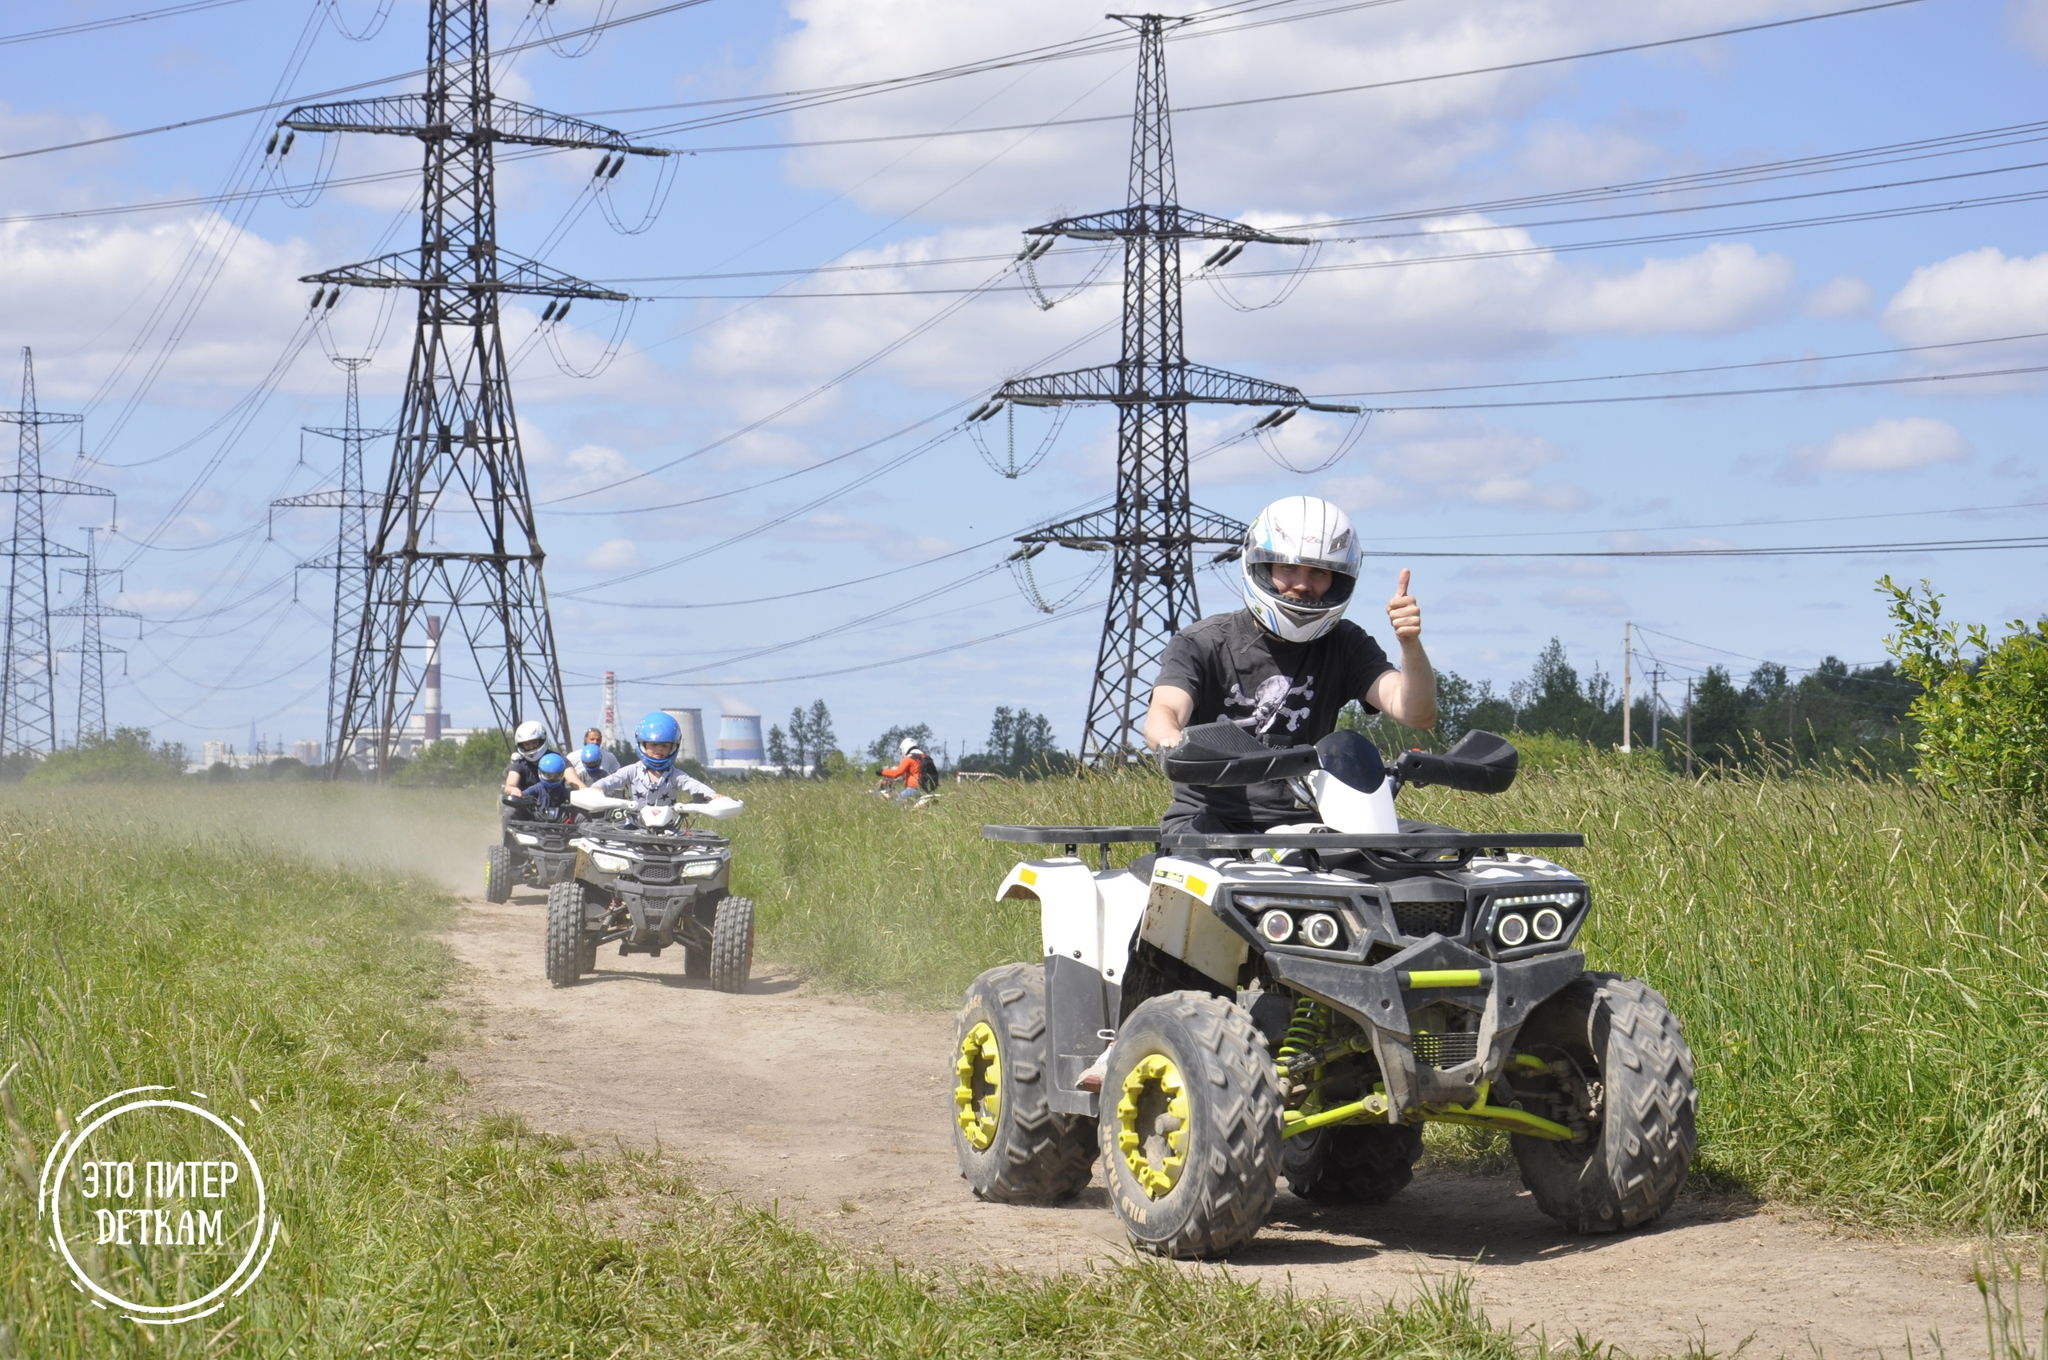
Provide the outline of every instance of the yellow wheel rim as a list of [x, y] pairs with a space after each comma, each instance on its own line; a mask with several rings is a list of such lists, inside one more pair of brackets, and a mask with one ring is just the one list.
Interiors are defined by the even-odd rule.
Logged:
[[1189, 1135], [1189, 1103], [1181, 1073], [1169, 1056], [1153, 1053], [1142, 1058], [1123, 1079], [1117, 1109], [1118, 1128], [1117, 1145], [1128, 1172], [1150, 1198], [1159, 1199], [1174, 1190], [1185, 1168]]
[[965, 1140], [976, 1151], [986, 1151], [995, 1139], [1000, 1111], [1001, 1057], [995, 1033], [986, 1022], [978, 1022], [965, 1034], [956, 1057], [956, 1122]]

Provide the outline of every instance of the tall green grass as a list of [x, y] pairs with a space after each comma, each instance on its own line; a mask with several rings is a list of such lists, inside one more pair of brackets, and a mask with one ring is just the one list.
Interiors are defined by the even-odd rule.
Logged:
[[[1476, 829], [1583, 830], [1589, 845], [1557, 856], [1593, 884], [1593, 916], [1581, 940], [1593, 966], [1645, 977], [1672, 999], [1700, 1063], [1702, 1177], [1886, 1225], [2048, 1226], [2048, 857], [2040, 843], [1983, 808], [1948, 801], [1899, 781], [1771, 772], [1691, 781], [1590, 754], [1529, 773], [1498, 798], [1423, 790], [1402, 797], [1405, 814]], [[1039, 952], [1033, 906], [992, 900], [1007, 867], [1045, 851], [982, 840], [982, 822], [1146, 823], [1167, 803], [1165, 783], [1136, 773], [1121, 778], [955, 787], [925, 811], [902, 811], [840, 784], [750, 784], [748, 820], [736, 826], [739, 884], [761, 904], [761, 951], [808, 968], [837, 985], [925, 1005], [951, 1005], [976, 971]]]
[[[455, 967], [434, 935], [451, 917], [447, 899], [423, 880], [334, 867], [383, 860], [420, 867], [477, 862], [493, 818], [466, 798], [384, 798], [361, 790], [178, 790], [0, 798], [0, 945], [11, 955], [0, 993], [0, 1357], [77, 1360], [124, 1356], [772, 1357], [1105, 1356], [1439, 1357], [1472, 1360], [1603, 1354], [1592, 1342], [1548, 1346], [1492, 1328], [1456, 1284], [1404, 1305], [1354, 1311], [1157, 1265], [1040, 1279], [979, 1270], [970, 1259], [957, 1277], [934, 1278], [853, 1258], [774, 1219], [703, 1198], [672, 1166], [643, 1155], [594, 1153], [500, 1115], [469, 1124], [448, 1114], [458, 1082], [429, 1058], [454, 1039], [453, 1015], [440, 1004]], [[216, 1317], [149, 1332], [82, 1299], [37, 1227], [39, 1162], [69, 1112], [125, 1087], [157, 1082], [258, 1099], [250, 1133], [285, 1229], [259, 1282]], [[128, 1289], [149, 1289], [132, 1261], [105, 1260]], [[163, 1145], [153, 1156], [210, 1155], [210, 1149]]]

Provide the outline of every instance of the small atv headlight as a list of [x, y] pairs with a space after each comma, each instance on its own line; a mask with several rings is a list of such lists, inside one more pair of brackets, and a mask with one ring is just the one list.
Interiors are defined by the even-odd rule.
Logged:
[[1338, 923], [1332, 916], [1320, 913], [1308, 916], [1302, 926], [1303, 936], [1309, 944], [1321, 948], [1331, 947], [1338, 942], [1340, 934]]
[[1275, 909], [1265, 912], [1261, 917], [1259, 923], [1260, 933], [1272, 943], [1283, 943], [1292, 937], [1295, 927], [1293, 917], [1285, 911]]
[[718, 871], [721, 861], [713, 859], [706, 859], [687, 862], [682, 869], [683, 876], [692, 878], [710, 876]]
[[1506, 947], [1517, 947], [1528, 939], [1530, 928], [1527, 919], [1517, 913], [1510, 913], [1500, 917], [1495, 924], [1495, 936]]
[[537, 846], [540, 842], [538, 836], [527, 833], [514, 833], [514, 841], [520, 844], [530, 846]]
[[1536, 912], [1531, 919], [1531, 927], [1537, 939], [1546, 942], [1557, 939], [1564, 931], [1564, 917], [1555, 907], [1544, 907]]
[[609, 873], [624, 873], [630, 866], [630, 860], [623, 856], [595, 853], [592, 857], [593, 862], [599, 870]]

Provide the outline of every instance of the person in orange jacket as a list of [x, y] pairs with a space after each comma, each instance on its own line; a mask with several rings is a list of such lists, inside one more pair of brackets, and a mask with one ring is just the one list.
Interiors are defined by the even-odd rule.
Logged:
[[889, 767], [876, 767], [875, 773], [883, 780], [902, 779], [904, 784], [897, 796], [899, 800], [911, 801], [928, 794], [936, 793], [935, 764], [930, 756], [911, 737], [904, 737], [899, 744], [899, 763]]

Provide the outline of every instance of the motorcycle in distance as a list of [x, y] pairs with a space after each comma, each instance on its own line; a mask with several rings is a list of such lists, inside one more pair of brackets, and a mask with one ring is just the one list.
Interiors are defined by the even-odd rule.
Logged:
[[736, 993], [745, 989], [751, 967], [754, 935], [752, 900], [730, 895], [730, 841], [687, 823], [695, 815], [719, 821], [739, 814], [744, 804], [723, 795], [704, 802], [643, 806], [587, 788], [571, 793], [571, 802], [583, 815], [571, 844], [576, 851], [574, 876], [549, 888], [544, 972], [554, 987], [568, 986], [595, 969], [598, 948], [617, 940], [621, 955], [639, 953], [657, 956], [672, 943], [684, 949], [684, 977], [707, 980], [715, 990]]
[[495, 904], [508, 901], [514, 888], [523, 884], [545, 889], [572, 878], [577, 854], [570, 841], [580, 814], [568, 804], [536, 812], [531, 794], [501, 796], [502, 805], [514, 809], [513, 816], [506, 822], [501, 843], [487, 851], [485, 899]]
[[[1221, 1257], [1253, 1239], [1284, 1180], [1297, 1196], [1328, 1203], [1381, 1203], [1409, 1184], [1425, 1123], [1475, 1125], [1504, 1131], [1536, 1207], [1574, 1233], [1611, 1232], [1652, 1222], [1672, 1204], [1694, 1158], [1696, 1099], [1692, 1056], [1666, 1000], [1642, 981], [1588, 969], [1574, 942], [1589, 912], [1590, 886], [1563, 867], [1522, 851], [1583, 845], [1577, 833], [1470, 833], [1396, 817], [1396, 789], [1427, 785], [1498, 794], [1513, 782], [1519, 755], [1502, 737], [1474, 730], [1445, 753], [1405, 752], [1390, 771], [1362, 734], [1341, 731], [1310, 747], [1271, 749], [1229, 722], [1192, 727], [1160, 763], [1179, 782], [1229, 787], [1289, 778], [1317, 821], [1255, 834], [1164, 834], [1159, 827], [985, 826], [986, 838], [1064, 847], [1062, 856], [1016, 865], [996, 896], [1039, 903], [1042, 959], [993, 969], [971, 984], [954, 1030], [955, 1146], [961, 1173], [983, 1200], [1052, 1203], [1078, 1194], [1101, 1156], [1112, 1205], [1135, 1248], [1168, 1257]], [[1109, 868], [1110, 845], [1157, 845], [1126, 869]], [[1100, 846], [1098, 871], [1076, 856], [1081, 845]]]

